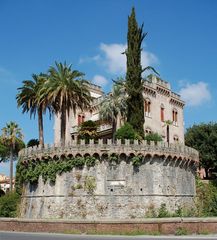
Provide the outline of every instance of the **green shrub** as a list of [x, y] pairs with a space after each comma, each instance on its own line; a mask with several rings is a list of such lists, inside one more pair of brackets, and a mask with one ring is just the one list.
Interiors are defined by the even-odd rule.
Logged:
[[114, 153], [112, 154], [108, 157], [108, 161], [118, 163], [119, 159], [118, 160], [118, 155]]
[[170, 213], [168, 211], [166, 207], [166, 204], [164, 203], [162, 203], [158, 211], [158, 216], [159, 218], [170, 217]]
[[95, 157], [90, 156], [86, 157], [86, 158], [85, 162], [87, 167], [93, 167], [95, 165], [96, 159]]
[[15, 217], [17, 216], [17, 212], [18, 206], [20, 202], [20, 195], [15, 192], [10, 192], [12, 193], [7, 193], [7, 194], [1, 197], [0, 198], [0, 217]]
[[98, 137], [97, 129], [98, 125], [94, 122], [91, 120], [87, 121], [86, 121], [81, 124], [80, 129], [78, 134], [79, 139], [84, 139], [86, 143], [88, 143], [90, 139], [97, 139]]
[[136, 166], [137, 167], [141, 165], [143, 158], [143, 156], [141, 155], [137, 155], [139, 156], [135, 156], [132, 158], [132, 162], [133, 166]]
[[131, 125], [129, 123], [125, 123], [123, 126], [116, 131], [115, 136], [116, 139], [121, 139], [123, 141], [125, 139], [132, 139], [130, 140], [138, 139], [138, 135]]
[[96, 180], [94, 176], [86, 176], [85, 179], [84, 184], [84, 188], [89, 194], [93, 194], [95, 189], [96, 189]]
[[176, 236], [187, 235], [188, 233], [187, 229], [186, 229], [182, 227], [178, 227], [176, 230], [175, 234]]
[[196, 182], [196, 189], [197, 195], [195, 200], [197, 212], [197, 216], [202, 216], [206, 217], [207, 216], [217, 216], [217, 188], [216, 181], [203, 182], [203, 181], [197, 179]]
[[147, 134], [144, 139], [148, 141], [148, 142], [153, 141], [156, 143], [156, 142], [161, 141], [162, 141], [162, 137], [157, 133], [149, 133], [151, 134]]

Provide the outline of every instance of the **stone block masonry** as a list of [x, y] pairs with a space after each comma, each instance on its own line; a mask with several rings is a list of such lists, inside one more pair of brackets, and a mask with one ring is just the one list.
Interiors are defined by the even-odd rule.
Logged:
[[[82, 141], [79, 145], [75, 142], [63, 148], [60, 146], [48, 146], [47, 144], [43, 150], [40, 146], [37, 148], [31, 148], [22, 150], [19, 155], [25, 165], [30, 161], [34, 161], [36, 165], [38, 161], [46, 161], [48, 155], [52, 161], [64, 158], [70, 158], [78, 156], [94, 156], [97, 160], [93, 167], [73, 168], [72, 171], [63, 173], [57, 176], [55, 184], [49, 181], [44, 182], [40, 176], [37, 184], [25, 183], [21, 207], [21, 215], [23, 218], [54, 219], [65, 218], [63, 219], [91, 220], [124, 219], [144, 218], [151, 209], [158, 209], [163, 202], [171, 213], [180, 207], [191, 208], [194, 204], [193, 200], [195, 195], [195, 172], [199, 156], [196, 150], [180, 145], [167, 145], [166, 143], [142, 142], [135, 141], [132, 143], [127, 139], [123, 145], [120, 141], [113, 143], [109, 140], [105, 145], [101, 140], [96, 144], [92, 141], [88, 144]], [[136, 156], [141, 156], [141, 162], [139, 166], [132, 165], [132, 158]], [[111, 160], [114, 153], [117, 157], [118, 161]]]

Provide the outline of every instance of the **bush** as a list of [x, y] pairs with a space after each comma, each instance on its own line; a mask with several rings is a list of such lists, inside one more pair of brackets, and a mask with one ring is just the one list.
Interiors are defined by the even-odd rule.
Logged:
[[16, 217], [17, 215], [17, 209], [20, 202], [20, 196], [15, 192], [10, 192], [12, 193], [8, 193], [4, 196], [0, 197], [0, 217]]
[[117, 130], [115, 134], [115, 138], [118, 139], [124, 140], [125, 139], [132, 139], [130, 140], [138, 139], [138, 135], [131, 125], [129, 123], [125, 123], [122, 127]]
[[135, 156], [132, 158], [132, 162], [133, 166], [137, 167], [141, 165], [143, 158], [143, 156], [141, 155], [137, 155], [139, 156]]
[[175, 235], [178, 236], [187, 235], [188, 233], [187, 229], [186, 229], [182, 227], [178, 227], [175, 232]]
[[156, 143], [156, 142], [161, 141], [162, 141], [162, 137], [157, 133], [151, 133], [147, 135], [146, 135], [144, 139], [148, 141], [148, 142], [153, 141]]
[[217, 216], [217, 183], [214, 181], [210, 181], [207, 183], [205, 183], [200, 180], [196, 180], [196, 189], [197, 195], [196, 200], [197, 216], [205, 216], [203, 217], [210, 216]]
[[79, 138], [81, 139], [83, 139], [87, 142], [85, 143], [89, 142], [90, 139], [97, 139], [98, 137], [97, 129], [98, 125], [94, 122], [90, 120], [89, 121], [83, 122], [80, 127], [79, 134]]
[[162, 203], [158, 211], [158, 216], [159, 218], [170, 217], [170, 213], [168, 211], [166, 207], [166, 204], [164, 203]]
[[29, 147], [38, 146], [39, 144], [39, 140], [37, 139], [30, 139], [28, 143], [27, 142], [27, 147]]

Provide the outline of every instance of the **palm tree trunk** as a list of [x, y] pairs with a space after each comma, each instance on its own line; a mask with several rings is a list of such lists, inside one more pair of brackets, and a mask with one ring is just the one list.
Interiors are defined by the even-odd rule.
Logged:
[[39, 134], [39, 143], [43, 148], [44, 146], [44, 141], [43, 126], [43, 116], [42, 109], [40, 108], [38, 108], [38, 120]]
[[62, 146], [65, 146], [65, 142], [66, 128], [66, 109], [65, 104], [62, 105], [61, 118], [61, 142]]
[[13, 189], [13, 147], [11, 147], [10, 152], [10, 191], [14, 190]]
[[115, 138], [116, 126], [117, 124], [115, 120], [113, 118], [112, 123], [112, 138], [114, 144]]
[[167, 141], [169, 146], [170, 141], [169, 136], [170, 138], [169, 134], [170, 136], [169, 131], [169, 125], [167, 125]]

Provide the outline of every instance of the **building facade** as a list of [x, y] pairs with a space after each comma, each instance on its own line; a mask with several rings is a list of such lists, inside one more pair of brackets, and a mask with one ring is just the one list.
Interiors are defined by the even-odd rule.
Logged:
[[[184, 143], [184, 119], [183, 114], [184, 102], [180, 98], [180, 96], [172, 91], [169, 83], [165, 81], [154, 75], [149, 75], [144, 82], [144, 89], [143, 93], [144, 101], [144, 116], [145, 114], [144, 128], [145, 134], [153, 133], [157, 133], [162, 136], [163, 141], [173, 143]], [[107, 123], [100, 121], [99, 114], [99, 107], [100, 103], [105, 95], [100, 86], [98, 86], [91, 84], [90, 87], [90, 91], [91, 95], [94, 99], [92, 107], [86, 111], [83, 112], [78, 109], [75, 115], [72, 110], [67, 119], [66, 130], [66, 142], [71, 142], [72, 139], [75, 139], [78, 134], [79, 126], [82, 122], [89, 120], [95, 121], [99, 124], [98, 131], [100, 138], [111, 138], [112, 131], [112, 127], [111, 123]], [[55, 118], [54, 129], [54, 143], [60, 143], [60, 116], [56, 114]], [[124, 122], [119, 121], [117, 127], [118, 129]]]
[[[2, 189], [5, 193], [9, 191], [10, 189], [10, 179], [9, 177], [5, 175], [0, 173], [0, 189]], [[15, 179], [13, 179], [13, 188], [14, 190]]]

